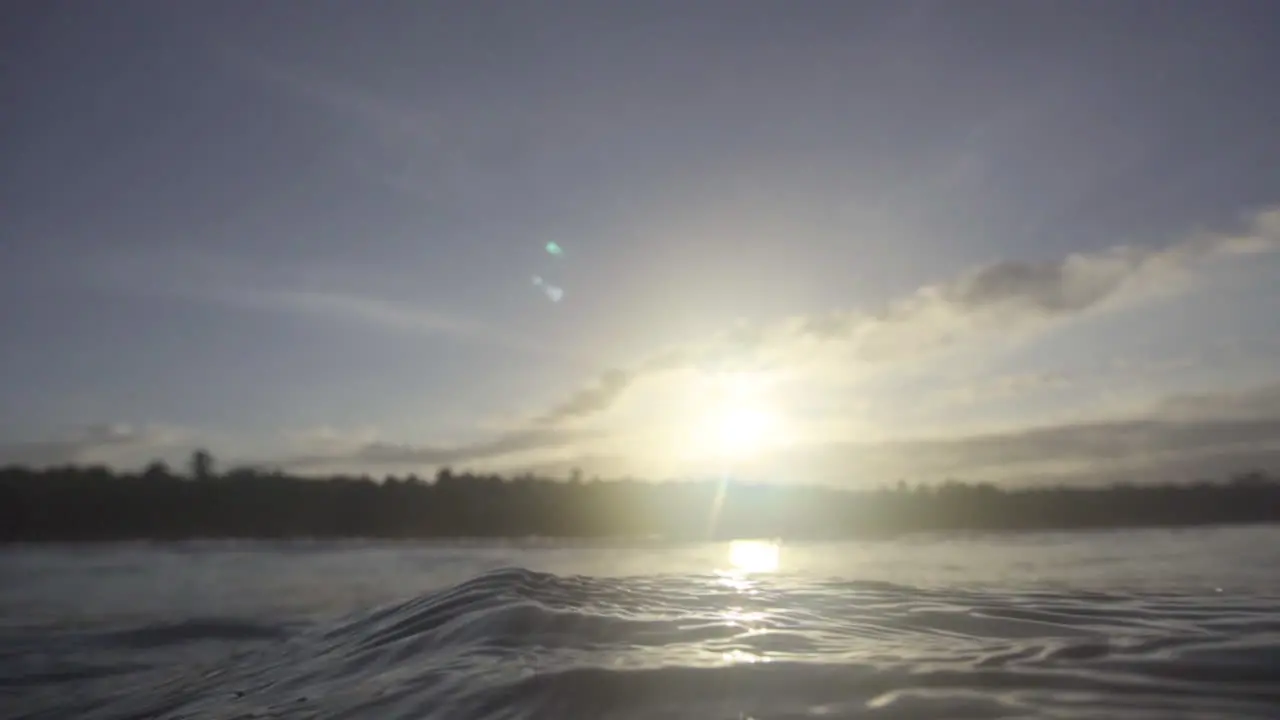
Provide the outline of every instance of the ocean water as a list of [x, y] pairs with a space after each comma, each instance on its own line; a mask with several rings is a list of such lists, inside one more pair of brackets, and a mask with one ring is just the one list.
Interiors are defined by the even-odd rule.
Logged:
[[893, 541], [796, 545], [746, 542], [693, 545], [524, 543], [253, 542], [24, 546], [0, 547], [0, 718], [148, 718], [590, 719], [1007, 718], [1280, 718], [1280, 528], [1249, 527], [1192, 530], [920, 537]]

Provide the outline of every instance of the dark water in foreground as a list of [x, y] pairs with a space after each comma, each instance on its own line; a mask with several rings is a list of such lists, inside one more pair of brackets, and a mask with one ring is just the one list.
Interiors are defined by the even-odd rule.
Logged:
[[11, 718], [670, 718], [1280, 718], [1280, 529], [1244, 528], [963, 538], [791, 546], [713, 544], [677, 547], [351, 543], [216, 543], [8, 548], [0, 551], [0, 717]]

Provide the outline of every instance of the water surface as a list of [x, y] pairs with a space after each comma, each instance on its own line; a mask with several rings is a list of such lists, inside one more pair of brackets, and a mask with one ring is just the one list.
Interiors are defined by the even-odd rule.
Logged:
[[255, 542], [18, 546], [0, 550], [0, 714], [15, 718], [733, 718], [1280, 718], [1280, 528], [1252, 528], [943, 537], [832, 544], [579, 545], [547, 541], [518, 543]]

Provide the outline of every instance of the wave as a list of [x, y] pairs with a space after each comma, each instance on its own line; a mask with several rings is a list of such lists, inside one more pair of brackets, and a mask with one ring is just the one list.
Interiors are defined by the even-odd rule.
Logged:
[[[256, 619], [191, 618], [95, 633], [67, 630], [57, 635], [9, 632], [0, 660], [11, 717], [158, 718], [447, 718], [451, 720], [566, 718], [1064, 717], [1276, 717], [1280, 702], [1280, 626], [1273, 598], [1163, 593], [1134, 594], [1052, 591], [1012, 593], [978, 589], [924, 589], [877, 582], [823, 581], [788, 576], [674, 575], [616, 579], [555, 575], [509, 567], [479, 575], [456, 586], [326, 621], [299, 626]], [[33, 660], [37, 636], [47, 657]]]
[[158, 623], [132, 629], [112, 632], [101, 637], [101, 641], [109, 645], [143, 648], [152, 648], [206, 641], [236, 642], [240, 641], [281, 639], [287, 635], [287, 628], [279, 625], [232, 619], [208, 618], [197, 618], [168, 623]]

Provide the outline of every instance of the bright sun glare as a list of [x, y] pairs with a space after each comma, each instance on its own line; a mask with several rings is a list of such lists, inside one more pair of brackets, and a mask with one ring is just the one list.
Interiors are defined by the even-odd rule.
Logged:
[[703, 452], [728, 460], [745, 459], [774, 443], [779, 430], [779, 423], [776, 415], [768, 410], [770, 404], [766, 396], [766, 380], [755, 374], [743, 373], [727, 373], [710, 378], [711, 395], [705, 400], [707, 409], [701, 420], [700, 439], [697, 443]]
[[762, 410], [745, 408], [737, 408], [724, 411], [716, 420], [715, 441], [719, 455], [730, 457], [741, 457], [750, 454], [768, 440], [774, 423], [772, 417]]
[[779, 558], [779, 546], [775, 542], [756, 540], [735, 540], [730, 543], [729, 554], [729, 561], [734, 570], [745, 572], [772, 572], [777, 570]]

